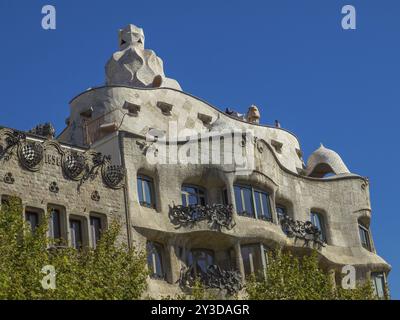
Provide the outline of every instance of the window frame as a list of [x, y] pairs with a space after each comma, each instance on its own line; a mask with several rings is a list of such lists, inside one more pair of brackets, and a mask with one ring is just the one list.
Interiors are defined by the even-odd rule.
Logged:
[[[371, 276], [370, 277], [373, 285], [373, 289], [376, 296], [380, 299], [386, 299], [386, 276], [385, 272], [381, 272], [377, 271], [379, 272], [371, 272]], [[378, 291], [377, 280], [380, 279], [382, 286], [382, 295], [380, 295]]]
[[[310, 222], [321, 231], [320, 240], [325, 242], [326, 244], [327, 242], [327, 237], [325, 219], [324, 215], [320, 212], [315, 210], [311, 210], [310, 213]], [[315, 224], [313, 217], [318, 217], [318, 224], [320, 225]]]
[[[98, 242], [101, 238], [104, 231], [107, 230], [107, 217], [106, 215], [92, 212], [89, 215], [89, 228], [91, 244], [92, 247], [96, 249]], [[93, 229], [92, 222], [95, 218], [96, 219], [100, 221], [99, 238], [97, 239], [96, 235]]]
[[[83, 235], [84, 224], [82, 220], [74, 217], [70, 217], [68, 222], [69, 226], [70, 242], [71, 247], [72, 247], [78, 250], [82, 249], [84, 245], [84, 233]], [[79, 225], [79, 238], [80, 242], [75, 239], [76, 232], [71, 225], [75, 224]]]
[[[257, 188], [251, 185], [236, 183], [234, 186], [234, 192], [236, 208], [237, 214], [241, 216], [253, 218], [259, 220], [267, 221], [273, 223], [274, 221], [272, 211], [272, 204], [270, 192], [267, 191], [260, 188]], [[252, 213], [247, 211], [244, 191], [245, 189], [249, 191], [251, 197], [250, 201], [252, 209]], [[246, 209], [242, 212], [238, 211], [237, 191], [239, 188], [241, 201], [240, 207]], [[267, 209], [264, 208], [264, 203], [262, 200], [262, 195], [265, 195], [267, 203]], [[258, 205], [259, 202], [262, 213], [260, 215], [257, 203]], [[258, 195], [259, 199], [258, 204], [256, 197]]]
[[[166, 273], [164, 261], [164, 247], [161, 243], [153, 241], [148, 240], [146, 244], [146, 254], [147, 266], [150, 274], [149, 275], [151, 278], [156, 279], [165, 280], [166, 278]], [[157, 257], [154, 261], [155, 253], [159, 259], [160, 273], [158, 273], [157, 268]], [[150, 259], [150, 253], [151, 255], [151, 262]], [[151, 249], [151, 251], [148, 250]]]
[[[24, 218], [25, 220], [29, 225], [31, 233], [34, 234], [39, 226], [40, 226], [41, 220], [41, 216], [40, 212], [37, 211], [39, 210], [34, 210], [27, 208], [24, 213]], [[36, 222], [35, 226], [32, 226], [31, 221], [32, 220], [28, 219], [28, 216], [34, 216], [32, 215], [36, 216]]]
[[[192, 205], [199, 205], [203, 206], [207, 205], [208, 201], [207, 192], [206, 188], [204, 188], [200, 186], [192, 184], [182, 184], [181, 189], [181, 196], [182, 206], [188, 207]], [[195, 196], [197, 201], [197, 204], [190, 204], [189, 200], [190, 196]], [[191, 188], [195, 189], [195, 194], [187, 192], [189, 191], [182, 190], [185, 188]], [[185, 196], [185, 200], [184, 202], [184, 198]]]
[[[60, 242], [55, 244], [57, 245], [63, 245], [62, 241], [63, 242], [67, 242], [67, 234], [66, 229], [67, 227], [65, 219], [66, 218], [65, 211], [66, 210], [61, 207], [56, 205], [50, 205], [52, 204], [48, 205], [48, 210], [50, 214], [48, 224], [49, 225], [48, 234], [49, 238], [56, 242]], [[59, 213], [58, 214], [58, 225], [59, 235], [56, 237], [54, 233], [53, 216], [53, 212]]]
[[[137, 176], [137, 187], [138, 201], [141, 206], [155, 209], [156, 207], [156, 199], [155, 192], [154, 179], [151, 177], [146, 175], [140, 174], [138, 175]], [[150, 199], [147, 199], [147, 196], [145, 190], [145, 183], [147, 183], [150, 191]], [[139, 183], [141, 184], [141, 188], [139, 190]], [[143, 200], [142, 202], [140, 199], [141, 197]], [[147, 201], [150, 200], [150, 202]]]
[[[370, 232], [369, 228], [366, 227], [360, 223], [358, 223], [358, 228], [360, 240], [361, 246], [365, 249], [371, 252], [373, 252], [372, 242], [371, 239]], [[366, 242], [364, 246], [363, 240], [361, 234], [362, 234], [365, 236], [366, 240]]]
[[[252, 277], [250, 276], [255, 275], [257, 277], [265, 277], [268, 264], [268, 256], [269, 248], [262, 243], [251, 243], [247, 244], [244, 244], [240, 246], [240, 251], [242, 259], [243, 266], [244, 268], [245, 278]], [[250, 264], [248, 268], [246, 268], [245, 260], [243, 252], [246, 248], [253, 248], [258, 251], [259, 256], [260, 254], [260, 259], [261, 265], [258, 266], [258, 269], [255, 265], [254, 258], [253, 256], [251, 262], [249, 258], [249, 264]], [[248, 271], [245, 269], [249, 269], [250, 272], [246, 272]]]

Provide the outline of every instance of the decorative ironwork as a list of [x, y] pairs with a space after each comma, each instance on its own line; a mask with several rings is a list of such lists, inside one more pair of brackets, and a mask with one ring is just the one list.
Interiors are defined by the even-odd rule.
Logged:
[[5, 138], [6, 146], [4, 147], [2, 146], [0, 150], [0, 160], [3, 159], [7, 162], [11, 157], [15, 148], [21, 144], [21, 142], [25, 140], [26, 138], [25, 134], [15, 130], [12, 131], [7, 131], [3, 134], [7, 137]]
[[62, 166], [64, 173], [69, 179], [75, 180], [79, 180], [79, 179], [83, 173], [86, 167], [86, 159], [83, 155], [76, 152], [72, 152], [64, 157], [63, 159]]
[[224, 227], [229, 230], [233, 228], [236, 225], [233, 219], [233, 206], [231, 205], [214, 204], [210, 206], [192, 205], [188, 206], [176, 205], [170, 207], [169, 216], [172, 223], [178, 227], [176, 228], [185, 227], [191, 227], [198, 222], [203, 221], [207, 221], [210, 229], [215, 229], [219, 231]]
[[34, 128], [29, 131], [29, 133], [30, 133], [40, 136], [53, 139], [55, 136], [55, 129], [51, 123], [43, 123], [45, 124], [40, 124], [38, 125]]
[[300, 239], [304, 240], [304, 246], [309, 246], [310, 242], [319, 247], [325, 247], [325, 242], [321, 236], [322, 233], [320, 229], [315, 226], [309, 221], [304, 222], [292, 219], [287, 215], [281, 216], [280, 222], [283, 230], [289, 238], [295, 238], [295, 242]]
[[[125, 170], [123, 166], [111, 164], [111, 156], [90, 150], [85, 153], [74, 151], [65, 152], [60, 145], [58, 141], [45, 139], [43, 142], [32, 141], [28, 141], [25, 133], [15, 130], [5, 129], [1, 129], [0, 133], [3, 143], [0, 147], [0, 160], [9, 161], [14, 153], [16, 153], [21, 166], [30, 171], [38, 171], [43, 164], [46, 156], [46, 164], [61, 165], [62, 171], [65, 177], [72, 180], [79, 181], [78, 186], [78, 192], [83, 184], [88, 180], [94, 180], [100, 172], [104, 183], [108, 188], [118, 189], [124, 186]], [[44, 124], [36, 127], [31, 133], [39, 134], [45, 136], [49, 133], [53, 132], [51, 124]], [[61, 157], [61, 161], [46, 152], [50, 146], [54, 147], [58, 152]], [[8, 179], [7, 181], [13, 181]]]
[[59, 188], [57, 182], [52, 182], [49, 187], [50, 192], [54, 193], [58, 193], [59, 192]]
[[105, 184], [109, 187], [115, 189], [122, 187], [122, 185], [125, 175], [125, 168], [119, 165], [105, 165], [107, 166], [103, 166], [102, 175]]
[[239, 271], [227, 270], [222, 270], [219, 266], [215, 265], [209, 265], [206, 272], [200, 271], [196, 272], [195, 268], [192, 266], [186, 267], [182, 267], [179, 280], [180, 287], [193, 287], [198, 280], [205, 288], [212, 289], [226, 290], [228, 294], [232, 295], [237, 293], [243, 288], [243, 284], [241, 275]]
[[15, 180], [11, 172], [9, 172], [5, 174], [3, 181], [8, 184], [14, 184]]
[[102, 166], [108, 164], [111, 160], [111, 156], [106, 156], [101, 153], [94, 153], [92, 157], [92, 166], [85, 166], [85, 171], [81, 178], [79, 182], [78, 189], [79, 190], [81, 189], [80, 188], [84, 183], [90, 179], [90, 180], [94, 180], [97, 176], [99, 171]]
[[84, 171], [79, 181], [78, 190], [80, 190], [80, 187], [88, 180], [94, 180], [97, 176], [100, 169], [104, 183], [109, 187], [114, 189], [118, 189], [123, 186], [123, 182], [125, 175], [125, 170], [123, 166], [115, 165], [111, 165], [111, 156], [107, 156], [100, 153], [94, 153], [92, 157], [92, 166], [85, 165]]
[[44, 155], [44, 149], [42, 145], [36, 142], [27, 142], [29, 143], [19, 144], [18, 149], [18, 154], [19, 160], [21, 164], [24, 168], [29, 170], [32, 171], [36, 171], [39, 169], [43, 159]]
[[99, 202], [100, 200], [100, 195], [98, 191], [93, 191], [91, 195], [91, 199], [94, 201]]

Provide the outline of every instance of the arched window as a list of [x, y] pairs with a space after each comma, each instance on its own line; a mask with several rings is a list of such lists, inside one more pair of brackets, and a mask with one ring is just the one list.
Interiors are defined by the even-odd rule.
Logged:
[[148, 243], [147, 241], [147, 255], [148, 269], [149, 267], [151, 277], [162, 279], [164, 279], [165, 275], [164, 276], [163, 258], [163, 254], [162, 256], [163, 249], [162, 245], [159, 244], [154, 242], [149, 241]]
[[323, 215], [317, 212], [311, 212], [311, 223], [321, 231], [320, 239], [325, 242], [327, 241], [326, 235], [326, 231], [325, 226]]
[[139, 203], [143, 206], [145, 206], [151, 208], [155, 208], [155, 199], [154, 188], [153, 179], [147, 176], [142, 175], [138, 175], [137, 180], [138, 197]]
[[268, 193], [262, 190], [256, 189], [251, 186], [241, 185], [234, 185], [234, 189], [236, 206], [237, 212], [238, 214], [258, 219], [260, 219], [272, 222], [272, 218], [270, 202], [270, 198]]
[[206, 204], [206, 193], [205, 189], [202, 188], [197, 186], [191, 185], [187, 185], [183, 184], [181, 189], [182, 205], [185, 206], [196, 205], [200, 205], [205, 206]]

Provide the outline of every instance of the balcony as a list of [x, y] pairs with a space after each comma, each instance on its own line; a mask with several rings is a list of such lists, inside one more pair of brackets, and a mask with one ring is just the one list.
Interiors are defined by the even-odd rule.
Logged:
[[323, 239], [321, 230], [312, 224], [312, 222], [308, 221], [305, 222], [292, 219], [287, 215], [283, 215], [280, 219], [280, 223], [282, 227], [283, 232], [290, 238], [294, 238], [295, 244], [299, 238], [304, 241], [304, 246], [309, 247], [312, 242], [313, 246], [318, 248], [325, 247], [326, 243]]
[[191, 266], [182, 268], [179, 280], [179, 283], [182, 288], [192, 288], [195, 286], [196, 282], [200, 282], [206, 289], [214, 289], [225, 290], [230, 295], [238, 293], [243, 287], [242, 279], [241, 275], [239, 271], [229, 270], [222, 270], [219, 266], [215, 265], [211, 265], [207, 267], [206, 272], [200, 270], [196, 272], [196, 270], [193, 265]]
[[187, 206], [177, 205], [170, 207], [169, 216], [172, 223], [178, 228], [184, 227], [188, 227], [192, 228], [196, 224], [202, 221], [207, 221], [208, 227], [213, 230], [221, 231], [223, 227], [229, 230], [233, 228], [235, 224], [233, 217], [233, 209], [232, 205], [212, 204], [214, 205], [191, 205]]

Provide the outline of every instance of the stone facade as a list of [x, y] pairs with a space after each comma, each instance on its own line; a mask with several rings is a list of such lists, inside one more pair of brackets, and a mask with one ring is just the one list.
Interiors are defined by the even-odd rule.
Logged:
[[[343, 266], [351, 264], [356, 267], [358, 280], [364, 281], [377, 275], [386, 276], [391, 268], [375, 251], [370, 230], [371, 210], [368, 179], [350, 172], [338, 154], [322, 146], [304, 164], [300, 145], [296, 135], [278, 126], [259, 125], [260, 116], [258, 108], [252, 104], [246, 116], [233, 112], [223, 112], [206, 102], [180, 90], [179, 85], [162, 85], [153, 79], [159, 75], [164, 79], [162, 64], [158, 63], [158, 67], [143, 67], [144, 43], [143, 30], [134, 26], [128, 26], [120, 32], [120, 52], [114, 55], [107, 67], [107, 85], [85, 91], [70, 101], [70, 115], [66, 122], [67, 126], [56, 140], [40, 138], [31, 134], [26, 135], [26, 141], [35, 141], [43, 145], [44, 161], [34, 170], [26, 170], [19, 159], [18, 146], [8, 159], [5, 154], [7, 134], [13, 131], [5, 128], [1, 133], [3, 152], [0, 176], [6, 178], [0, 185], [0, 195], [15, 195], [21, 198], [25, 206], [44, 211], [51, 205], [61, 206], [66, 214], [65, 221], [72, 215], [79, 215], [88, 221], [90, 213], [102, 213], [107, 221], [118, 217], [123, 223], [122, 241], [148, 251], [149, 266], [153, 275], [149, 280], [149, 294], [155, 297], [177, 294], [190, 289], [190, 276], [198, 273], [210, 288], [220, 289], [223, 295], [239, 289], [247, 274], [263, 270], [267, 263], [266, 251], [276, 248], [284, 248], [300, 255], [309, 253], [313, 247], [318, 249], [321, 265], [339, 278]], [[66, 154], [73, 150], [84, 155], [92, 168], [94, 151], [111, 156], [106, 166], [114, 166], [112, 179], [118, 188], [107, 186], [107, 176], [102, 169], [93, 179], [86, 179], [79, 189], [79, 180], [66, 177], [62, 167]], [[241, 168], [237, 161], [226, 161], [225, 147], [228, 143], [238, 150], [250, 167]], [[190, 162], [171, 161], [171, 154], [184, 155], [192, 155]], [[58, 192], [48, 191], [52, 182], [57, 182]], [[209, 161], [216, 151], [223, 161]], [[118, 79], [126, 78], [129, 69], [131, 81], [120, 83]], [[122, 59], [124, 66], [119, 63], [122, 55], [129, 55], [130, 59]], [[93, 200], [95, 190], [101, 198], [97, 201]], [[14, 182], [5, 181], [10, 172]], [[215, 144], [201, 144], [205, 141], [219, 141]], [[117, 173], [124, 171], [124, 182]], [[237, 141], [234, 137], [239, 131], [241, 139]], [[126, 68], [123, 75], [118, 68]], [[192, 150], [198, 150], [193, 157]]]

